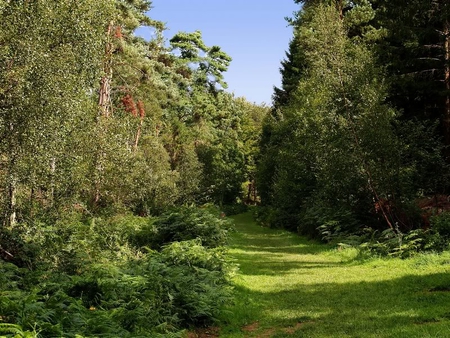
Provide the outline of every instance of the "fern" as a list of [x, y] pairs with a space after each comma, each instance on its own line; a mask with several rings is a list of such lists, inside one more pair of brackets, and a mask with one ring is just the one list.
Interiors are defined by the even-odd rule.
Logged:
[[[24, 331], [23, 330], [21, 326], [14, 324], [4, 323], [0, 323], [0, 334], [2, 334], [0, 338], [7, 338], [11, 337], [16, 338], [37, 338], [37, 334], [36, 332]], [[5, 334], [7, 335], [2, 335]]]

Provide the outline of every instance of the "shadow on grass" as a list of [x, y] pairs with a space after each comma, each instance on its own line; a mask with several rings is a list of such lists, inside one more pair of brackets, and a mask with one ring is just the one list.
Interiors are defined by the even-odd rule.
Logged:
[[[266, 337], [270, 338], [295, 337], [450, 337], [450, 273], [445, 272], [416, 275], [413, 269], [405, 271], [403, 277], [393, 277], [388, 271], [397, 267], [393, 266], [380, 271], [364, 266], [360, 267], [337, 262], [322, 253], [331, 249], [327, 246], [313, 242], [283, 231], [264, 228], [255, 225], [247, 216], [243, 216], [237, 224], [237, 231], [233, 236], [231, 255], [241, 266], [240, 276], [247, 286], [240, 285], [236, 287], [237, 303], [231, 311], [234, 317], [230, 322], [229, 331], [236, 330], [228, 337]], [[258, 322], [258, 328], [253, 332], [242, 332], [241, 326]], [[364, 273], [371, 273], [369, 281], [356, 282], [360, 278], [364, 280]], [[286, 327], [296, 327], [294, 331], [287, 334]], [[310, 273], [315, 273], [315, 279], [307, 280]], [[291, 281], [284, 286], [283, 282], [287, 279]], [[380, 272], [384, 278], [378, 278]], [[338, 276], [346, 277], [334, 280]], [[277, 286], [271, 283], [282, 283]]]
[[[407, 276], [392, 280], [379, 282], [343, 283], [326, 283], [307, 286], [302, 285], [290, 290], [275, 292], [262, 292], [240, 287], [239, 292], [254, 300], [263, 311], [258, 314], [262, 317], [258, 320], [266, 324], [261, 328], [281, 328], [298, 323], [303, 323], [296, 332], [288, 336], [295, 337], [450, 337], [450, 291], [432, 291], [450, 287], [450, 273], [440, 273], [423, 276]], [[258, 337], [257, 331], [253, 337]]]
[[[323, 252], [330, 250], [330, 247], [314, 241], [310, 241], [297, 235], [283, 230], [266, 228], [256, 225], [249, 215], [238, 215], [244, 219], [244, 221], [236, 222], [236, 231], [232, 236], [231, 255], [234, 261], [238, 263], [243, 273], [247, 275], [275, 275], [288, 274], [293, 270], [321, 268], [328, 268], [340, 265], [339, 263], [317, 261], [313, 258]], [[310, 260], [297, 260], [296, 257], [310, 257]], [[305, 271], [297, 273], [307, 273]]]
[[319, 242], [313, 241], [284, 230], [267, 228], [256, 224], [248, 213], [243, 215], [235, 216], [234, 221], [235, 221], [236, 231], [232, 236], [233, 238], [231, 247], [247, 251], [265, 251], [269, 253], [292, 254], [316, 254], [330, 250], [330, 247]]
[[271, 245], [275, 244], [273, 240], [270, 246], [256, 246], [255, 244], [249, 245], [244, 245], [232, 246], [235, 248], [250, 252], [252, 251], [257, 252], [264, 252], [278, 254], [276, 253], [283, 254], [299, 254], [303, 255], [312, 254], [317, 254], [326, 251], [330, 250], [330, 248], [324, 245], [306, 245], [298, 244], [300, 245], [282, 246], [277, 247]]
[[319, 262], [315, 261], [275, 260], [273, 256], [269, 255], [259, 256], [250, 255], [246, 253], [232, 253], [231, 256], [233, 259], [239, 266], [244, 275], [285, 275], [290, 273], [294, 270], [298, 270], [296, 274], [307, 274], [309, 269], [331, 268], [332, 267], [342, 266], [342, 263]]

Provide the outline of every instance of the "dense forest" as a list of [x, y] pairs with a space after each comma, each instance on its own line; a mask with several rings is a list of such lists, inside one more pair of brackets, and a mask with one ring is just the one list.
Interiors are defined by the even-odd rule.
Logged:
[[[372, 253], [406, 256], [422, 250], [444, 251], [450, 237], [449, 191], [450, 183], [450, 6], [445, 0], [424, 1], [372, 0], [295, 0], [299, 9], [288, 21], [294, 33], [281, 66], [282, 85], [274, 90], [272, 107], [258, 105], [228, 93], [224, 75], [233, 59], [218, 46], [206, 46], [200, 31], [176, 33], [168, 42], [164, 37], [165, 23], [152, 19], [151, 0], [0, 0], [2, 27], [0, 34], [0, 335], [14, 337], [182, 337], [185, 328], [208, 325], [218, 320], [223, 306], [232, 302], [232, 267], [226, 255], [227, 235], [234, 229], [225, 215], [242, 212], [251, 205], [257, 220], [264, 225], [283, 228], [332, 244], [357, 246]], [[148, 26], [154, 34], [149, 41], [135, 35], [137, 27]]]
[[[275, 90], [272, 110], [263, 123], [260, 158], [257, 171], [262, 208], [259, 213], [260, 220], [273, 226], [282, 226], [316, 238], [350, 244], [375, 243], [373, 249], [388, 251], [409, 248], [420, 249], [445, 246], [448, 233], [448, 215], [440, 212], [448, 210], [450, 125], [450, 5], [444, 1], [388, 1], [378, 0], [338, 1], [295, 1], [303, 7], [290, 21], [294, 28], [294, 34], [281, 67], [282, 85]], [[379, 249], [379, 240], [386, 243]]]

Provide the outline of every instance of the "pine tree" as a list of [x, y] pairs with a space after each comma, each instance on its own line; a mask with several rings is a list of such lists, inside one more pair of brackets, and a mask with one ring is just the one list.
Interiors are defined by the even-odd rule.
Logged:
[[424, 1], [418, 0], [405, 3], [400, 1], [387, 1], [377, 0], [376, 4], [377, 8], [377, 21], [379, 25], [385, 27], [387, 34], [379, 45], [379, 55], [380, 61], [387, 65], [391, 86], [389, 100], [397, 107], [402, 110], [404, 119], [435, 120], [441, 120], [441, 134], [444, 138], [446, 146], [450, 144], [450, 44], [449, 23], [450, 7], [447, 1]]

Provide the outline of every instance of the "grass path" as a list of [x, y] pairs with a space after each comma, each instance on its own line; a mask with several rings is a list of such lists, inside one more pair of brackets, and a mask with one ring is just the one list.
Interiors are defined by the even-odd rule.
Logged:
[[264, 228], [255, 224], [249, 214], [234, 216], [237, 230], [232, 237], [230, 254], [239, 266], [239, 271], [235, 278], [237, 296], [235, 305], [226, 313], [224, 320], [229, 324], [221, 329], [220, 338], [254, 337], [263, 338], [304, 337], [450, 337], [450, 254], [438, 255], [421, 255], [409, 260], [389, 259], [376, 259], [364, 260], [356, 259], [357, 252], [353, 250], [336, 251], [324, 245], [318, 244], [284, 231]]

